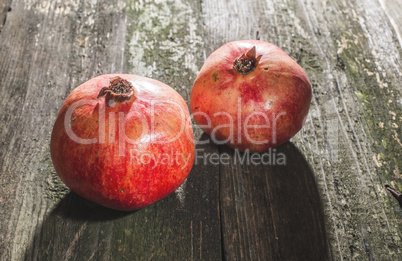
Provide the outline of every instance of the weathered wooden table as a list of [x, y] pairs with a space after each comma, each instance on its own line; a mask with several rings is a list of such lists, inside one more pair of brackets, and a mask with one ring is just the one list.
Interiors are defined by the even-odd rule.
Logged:
[[[402, 114], [402, 59], [402, 2], [398, 0], [298, 0], [241, 1], [237, 0], [138, 0], [89, 1], [67, 0], [0, 0], [0, 250], [0, 260], [402, 260], [402, 210], [397, 201], [385, 190], [385, 184], [402, 191]], [[174, 87], [188, 102], [193, 81], [207, 56], [214, 50], [228, 41], [255, 38], [274, 43], [283, 49], [306, 70], [314, 89], [309, 116], [305, 126], [291, 141], [279, 147], [276, 152], [286, 154], [286, 165], [239, 163], [234, 150], [211, 143], [197, 145], [198, 159], [188, 179], [177, 191], [158, 203], [133, 213], [109, 210], [82, 199], [67, 189], [55, 172], [50, 159], [49, 146], [50, 133], [57, 113], [68, 93], [81, 83], [97, 75], [114, 72], [137, 74], [155, 78]], [[216, 164], [207, 158], [216, 153], [231, 155], [229, 164]], [[200, 130], [194, 125], [197, 140], [207, 140]]]

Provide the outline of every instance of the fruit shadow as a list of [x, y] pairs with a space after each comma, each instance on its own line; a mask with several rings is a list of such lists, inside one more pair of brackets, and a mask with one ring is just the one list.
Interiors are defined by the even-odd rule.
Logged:
[[111, 221], [128, 215], [136, 211], [127, 212], [129, 211], [121, 211], [108, 208], [95, 203], [86, 199], [71, 191], [57, 204], [55, 209], [51, 212], [50, 216], [57, 216], [67, 220], [75, 221], [79, 222], [85, 221], [94, 222], [107, 221]]
[[[53, 210], [46, 214], [43, 221], [37, 226], [30, 242], [25, 250], [24, 260], [121, 260], [143, 260], [162, 251], [167, 251], [174, 256], [180, 253], [188, 253], [191, 240], [197, 242], [199, 234], [196, 228], [200, 223], [204, 234], [214, 234], [213, 239], [205, 240], [193, 245], [195, 248], [198, 244], [200, 249], [191, 251], [202, 252], [203, 256], [220, 254], [218, 200], [217, 177], [218, 169], [216, 165], [213, 171], [209, 168], [200, 168], [194, 167], [187, 180], [185, 187], [180, 197], [174, 192], [159, 202], [137, 211], [126, 212], [106, 208], [81, 197], [73, 192], [70, 192], [56, 204]], [[197, 148], [218, 151], [216, 145], [196, 145]], [[214, 245], [207, 248], [208, 243]], [[120, 256], [124, 251], [124, 259]], [[216, 260], [215, 257], [208, 260]]]
[[[174, 195], [161, 202], [158, 208], [146, 208], [135, 213], [114, 210], [100, 206], [85, 199], [72, 192], [68, 193], [45, 218], [37, 228], [31, 242], [26, 250], [24, 260], [60, 260], [60, 256], [67, 259], [79, 255], [90, 257], [95, 251], [97, 257], [108, 256], [112, 252], [104, 241], [117, 240], [113, 245], [119, 245], [133, 240], [132, 236], [125, 235], [131, 230], [135, 233], [148, 233], [153, 231], [152, 222], [139, 224], [138, 220], [157, 218], [166, 227], [171, 222], [172, 231], [186, 231], [182, 225], [184, 216], [196, 225], [201, 219], [205, 236], [207, 227], [211, 228], [210, 240], [216, 248], [221, 248], [223, 260], [241, 260], [241, 257], [248, 256], [253, 260], [328, 260], [330, 255], [322, 201], [316, 181], [314, 172], [301, 152], [294, 144], [288, 142], [269, 152], [254, 154], [240, 153], [223, 145], [214, 145], [207, 135], [203, 134], [199, 141], [205, 145], [196, 144], [197, 158], [187, 183], [186, 200], [183, 208]], [[174, 241], [165, 239], [158, 233], [153, 239], [154, 248], [145, 245], [143, 249], [151, 254], [159, 248], [175, 245]], [[127, 255], [137, 256], [146, 253], [134, 252]], [[203, 250], [212, 251], [210, 245], [207, 249], [203, 246]], [[142, 218], [136, 219], [137, 214], [142, 214]], [[111, 236], [120, 230], [124, 232]], [[205, 195], [210, 195], [207, 203]], [[204, 240], [202, 244], [207, 244], [209, 240]], [[211, 239], [216, 234], [216, 241]], [[280, 161], [284, 156], [285, 162]]]
[[[129, 215], [134, 212], [128, 212], [115, 210], [104, 207], [79, 196], [71, 191], [64, 196], [56, 206], [45, 218], [41, 225], [37, 227], [32, 240], [25, 251], [25, 255], [24, 260], [58, 260], [62, 252], [67, 259], [70, 247], [75, 239], [88, 230], [90, 234], [99, 233], [101, 223], [106, 223]], [[65, 234], [63, 236], [63, 230]], [[54, 253], [56, 251], [60, 253]]]
[[[287, 142], [282, 145], [263, 153], [240, 153], [223, 145], [219, 145], [220, 161], [220, 205], [223, 247], [223, 252], [226, 260], [236, 260], [243, 256], [252, 256], [257, 259], [270, 260], [330, 260], [330, 250], [326, 229], [322, 197], [313, 170], [300, 150], [292, 142]], [[221, 160], [230, 157], [229, 163]]]

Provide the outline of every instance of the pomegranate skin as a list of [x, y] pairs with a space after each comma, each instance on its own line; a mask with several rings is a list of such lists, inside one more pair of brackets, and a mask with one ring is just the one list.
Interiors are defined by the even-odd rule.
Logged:
[[[96, 77], [84, 83], [72, 91], [64, 103], [58, 115], [53, 128], [50, 147], [52, 161], [56, 171], [64, 183], [73, 191], [83, 197], [104, 206], [114, 209], [127, 211], [136, 210], [147, 206], [165, 197], [179, 187], [185, 180], [193, 166], [195, 149], [192, 129], [187, 106], [182, 97], [168, 85], [155, 80], [140, 76], [125, 74], [110, 74]], [[115, 100], [103, 97], [102, 90], [111, 85], [112, 79], [117, 79], [122, 86], [128, 82], [133, 88], [133, 95], [121, 98], [119, 94], [114, 94]]]
[[[244, 40], [227, 43], [215, 51], [208, 57], [194, 83], [191, 94], [191, 110], [195, 121], [216, 143], [223, 143], [239, 151], [262, 152], [286, 142], [298, 132], [304, 124], [308, 113], [312, 95], [312, 91], [309, 80], [305, 72], [294, 60], [278, 47], [270, 43], [256, 40]], [[256, 67], [247, 73], [239, 72], [234, 67], [234, 61], [238, 58], [248, 57], [251, 52], [254, 56]]]

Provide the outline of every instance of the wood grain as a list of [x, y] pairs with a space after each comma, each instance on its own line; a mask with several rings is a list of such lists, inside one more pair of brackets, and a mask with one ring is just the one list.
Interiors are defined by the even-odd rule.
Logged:
[[[208, 54], [226, 42], [241, 39], [259, 39], [271, 42], [281, 47], [304, 67], [313, 85], [313, 99], [309, 117], [305, 127], [292, 141], [306, 158], [313, 171], [324, 207], [324, 212], [330, 245], [331, 259], [338, 260], [349, 259], [394, 260], [401, 258], [401, 210], [386, 192], [383, 185], [390, 184], [401, 189], [401, 145], [400, 141], [401, 107], [401, 45], [398, 38], [399, 29], [397, 15], [401, 13], [389, 9], [400, 10], [400, 5], [393, 1], [255, 1], [246, 4], [242, 1], [203, 1], [206, 27], [205, 31]], [[258, 244], [254, 242], [239, 249], [231, 257], [242, 261], [245, 257], [252, 259]], [[252, 234], [259, 229], [255, 226], [244, 226], [245, 216], [235, 221], [245, 234]], [[237, 168], [222, 166], [229, 176], [247, 175]], [[236, 241], [224, 236], [225, 253], [229, 253]], [[228, 182], [235, 192], [244, 187], [246, 182]], [[247, 219], [259, 217], [257, 213], [247, 211], [245, 206], [236, 211], [249, 213]], [[232, 207], [227, 210], [223, 207], [222, 212], [232, 213]], [[227, 195], [221, 190], [221, 199]], [[278, 249], [272, 249], [276, 254], [280, 253]], [[266, 256], [259, 251], [261, 259]]]
[[230, 155], [231, 161], [226, 164], [221, 164], [220, 194], [221, 198], [222, 235], [226, 260], [329, 260], [329, 247], [325, 229], [324, 218], [322, 204], [313, 172], [301, 153], [294, 145], [289, 142], [277, 148], [260, 154], [239, 153], [225, 147], [220, 147], [221, 156]]
[[[396, 201], [385, 189], [386, 184], [402, 192], [402, 133], [400, 129], [402, 125], [402, 62], [402, 6], [399, 0], [345, 0], [327, 1], [309, 0], [203, 1], [187, 0], [151, 1], [101, 0], [89, 1], [67, 0], [0, 0], [0, 229], [0, 260], [398, 260], [402, 259], [402, 210]], [[306, 70], [313, 87], [313, 98], [307, 124], [293, 139], [276, 150], [276, 155], [283, 152], [287, 160], [285, 165], [268, 163], [242, 164], [234, 162], [238, 156], [234, 150], [208, 142], [197, 146], [199, 157], [188, 179], [180, 189], [163, 200], [145, 209], [132, 213], [112, 211], [93, 204], [70, 192], [56, 175], [50, 159], [49, 142], [51, 129], [59, 108], [72, 89], [94, 76], [107, 73], [134, 73], [154, 78], [173, 86], [189, 103], [192, 83], [207, 56], [226, 42], [241, 39], [259, 39], [271, 42], [282, 48]], [[228, 164], [211, 162], [210, 155], [228, 157]], [[194, 125], [196, 140], [208, 141], [207, 137]]]
[[[112, 211], [94, 205], [68, 191], [58, 178], [51, 164], [48, 145], [52, 125], [59, 108], [69, 92], [79, 84], [96, 75], [113, 72], [135, 73], [153, 77], [172, 85], [184, 97], [188, 97], [192, 81], [195, 77], [194, 70], [202, 61], [193, 45], [197, 45], [200, 37], [196, 35], [198, 6], [179, 2], [166, 4], [142, 3], [134, 2], [129, 5], [122, 1], [94, 1], [90, 2], [62, 1], [57, 2], [41, 1], [13, 1], [13, 10], [8, 17], [7, 23], [0, 37], [4, 47], [1, 51], [1, 117], [3, 121], [0, 131], [3, 144], [1, 151], [1, 235], [0, 260], [117, 260], [177, 260], [182, 258], [196, 260], [216, 260], [221, 257], [218, 203], [218, 167], [208, 166], [196, 168], [182, 187], [163, 201], [141, 211], [129, 214]], [[210, 146], [203, 150], [215, 150]]]
[[[36, 230], [33, 239], [24, 254], [24, 260], [169, 260], [220, 260], [221, 254], [220, 227], [218, 213], [218, 177], [214, 174], [218, 172], [218, 166], [205, 166], [193, 169], [185, 183], [179, 190], [180, 196], [172, 194], [163, 200], [149, 207], [132, 213], [110, 210], [88, 201], [71, 192], [62, 199]], [[212, 153], [218, 149], [212, 145], [199, 145], [196, 149]]]
[[2, 28], [6, 22], [7, 20], [7, 15], [12, 9], [10, 5], [11, 4], [11, 0], [2, 0], [4, 1], [0, 1], [0, 34]]

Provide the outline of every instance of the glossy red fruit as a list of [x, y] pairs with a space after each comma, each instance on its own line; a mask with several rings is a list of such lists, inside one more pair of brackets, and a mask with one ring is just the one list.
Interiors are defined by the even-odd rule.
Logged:
[[310, 83], [305, 71], [290, 57], [278, 47], [270, 43], [256, 40], [248, 40], [231, 42], [221, 47], [211, 54], [206, 61], [194, 83], [191, 95], [191, 108], [195, 122], [214, 140], [218, 143], [224, 143], [233, 148], [243, 151], [248, 150], [252, 152], [262, 152], [286, 142], [302, 128], [308, 113], [312, 94]]
[[51, 138], [51, 157], [56, 171], [64, 183], [79, 195], [106, 207], [121, 210], [135, 210], [149, 205], [161, 199], [179, 187], [187, 177], [193, 165], [195, 149], [192, 129], [187, 106], [182, 97], [170, 87], [158, 81], [136, 75], [120, 74], [111, 74], [97, 77], [86, 82], [73, 90], [64, 103], [56, 119]]

